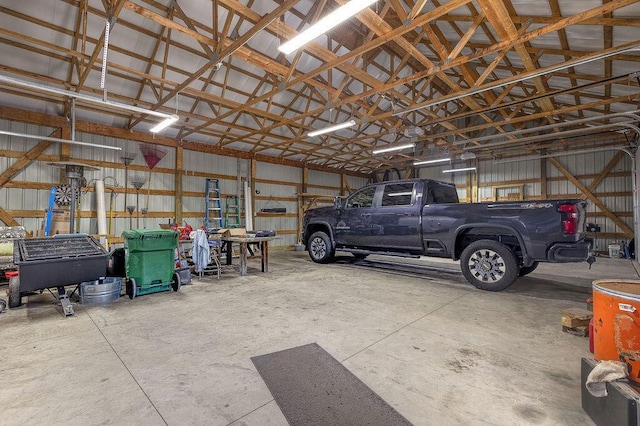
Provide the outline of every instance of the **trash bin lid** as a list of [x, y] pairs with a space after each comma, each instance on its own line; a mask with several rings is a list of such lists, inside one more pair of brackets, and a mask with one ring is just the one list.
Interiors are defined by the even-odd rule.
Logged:
[[177, 238], [180, 232], [176, 231], [163, 229], [136, 229], [134, 230], [128, 230], [123, 232], [122, 235], [125, 239], [133, 239], [156, 238]]

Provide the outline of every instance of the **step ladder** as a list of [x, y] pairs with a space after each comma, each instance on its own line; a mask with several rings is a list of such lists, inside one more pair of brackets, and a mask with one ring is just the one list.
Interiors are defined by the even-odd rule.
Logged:
[[212, 229], [219, 229], [224, 227], [224, 221], [222, 215], [222, 211], [221, 196], [219, 186], [219, 179], [206, 178], [205, 185], [205, 209], [204, 226], [207, 230]]
[[236, 196], [227, 196], [225, 199], [225, 215], [224, 215], [226, 227], [229, 228], [234, 228], [241, 227], [241, 209], [240, 204], [242, 201], [242, 199]]

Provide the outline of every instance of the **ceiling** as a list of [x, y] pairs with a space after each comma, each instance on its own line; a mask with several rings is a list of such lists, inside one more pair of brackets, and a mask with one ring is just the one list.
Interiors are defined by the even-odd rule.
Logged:
[[[623, 120], [639, 121], [637, 116], [607, 118], [611, 114], [640, 109], [640, 1], [578, 0], [382, 0], [290, 55], [280, 54], [278, 46], [348, 0], [110, 0], [0, 0], [0, 75], [179, 116], [180, 120], [161, 135], [303, 163], [366, 173], [382, 169], [410, 167], [414, 160], [434, 158], [446, 151], [456, 159], [467, 149], [481, 159], [503, 159], [634, 142], [629, 125], [606, 125]], [[59, 115], [69, 115], [68, 97], [0, 82], [0, 105]], [[76, 100], [76, 119], [145, 132], [158, 121], [158, 117]], [[309, 131], [354, 119], [356, 126], [321, 136], [308, 137]], [[371, 151], [413, 141], [416, 149], [375, 155]], [[105, 69], [103, 63], [105, 23], [111, 23]], [[105, 71], [105, 89], [99, 86]]]

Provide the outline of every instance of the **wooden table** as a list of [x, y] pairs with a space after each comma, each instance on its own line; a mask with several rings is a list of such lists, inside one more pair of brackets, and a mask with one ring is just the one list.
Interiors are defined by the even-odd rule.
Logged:
[[261, 253], [261, 260], [262, 272], [268, 272], [268, 242], [278, 238], [274, 236], [268, 237], [223, 237], [222, 242], [226, 244], [226, 265], [232, 265], [232, 254], [233, 252], [232, 247], [233, 243], [238, 243], [240, 246], [240, 258], [239, 271], [241, 276], [247, 275], [247, 260], [248, 244], [254, 243], [258, 243]]

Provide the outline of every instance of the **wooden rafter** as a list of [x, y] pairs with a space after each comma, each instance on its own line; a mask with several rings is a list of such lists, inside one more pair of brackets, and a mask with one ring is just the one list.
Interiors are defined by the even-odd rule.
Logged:
[[[366, 171], [409, 162], [412, 155], [400, 154], [381, 159], [371, 154], [371, 148], [397, 143], [407, 126], [430, 126], [429, 132], [416, 139], [419, 150], [435, 142], [446, 145], [452, 140], [473, 142], [481, 155], [510, 157], [548, 146], [546, 142], [519, 146], [514, 144], [482, 149], [472, 140], [482, 135], [637, 108], [638, 81], [628, 75], [640, 56], [632, 51], [602, 60], [603, 66], [580, 66], [516, 81], [523, 74], [536, 72], [551, 64], [589, 56], [640, 43], [632, 31], [640, 25], [636, 0], [604, 0], [598, 5], [574, 6], [569, 14], [558, 0], [548, 0], [550, 14], [532, 14], [526, 3], [494, 0], [391, 0], [374, 5], [290, 55], [281, 55], [276, 47], [347, 0], [304, 2], [277, 0], [273, 11], [257, 0], [214, 0], [200, 4], [151, 0], [61, 0], [56, 10], [72, 19], [42, 19], [26, 7], [16, 7], [10, 2], [0, 7], [0, 15], [20, 23], [0, 30], [0, 49], [21, 52], [33, 67], [21, 68], [11, 54], [0, 55], [0, 73], [97, 96], [106, 93], [94, 84], [100, 71], [105, 19], [113, 18], [108, 60], [109, 99], [167, 113], [177, 112], [181, 119], [172, 130], [176, 140], [207, 139], [217, 144], [217, 149], [241, 149], [251, 155], [273, 155], [282, 160], [294, 158], [334, 167]], [[145, 129], [152, 118], [77, 101], [78, 114], [107, 114], [128, 130]], [[45, 102], [47, 109], [65, 110], [65, 97], [0, 84], [1, 94], [24, 100], [25, 105]], [[322, 143], [305, 137], [308, 130], [328, 125], [337, 119], [352, 117], [358, 122], [354, 129], [321, 137]], [[589, 27], [604, 34], [600, 47], [575, 41], [576, 26]], [[455, 99], [405, 115], [396, 113], [449, 97]], [[471, 94], [472, 90], [499, 83], [502, 87]], [[569, 147], [577, 144], [573, 139], [560, 141], [558, 145]], [[134, 50], [124, 39], [138, 41]], [[459, 146], [448, 145], [452, 153], [459, 152]], [[176, 108], [169, 100], [181, 96]], [[63, 73], [47, 73], [54, 68]]]

